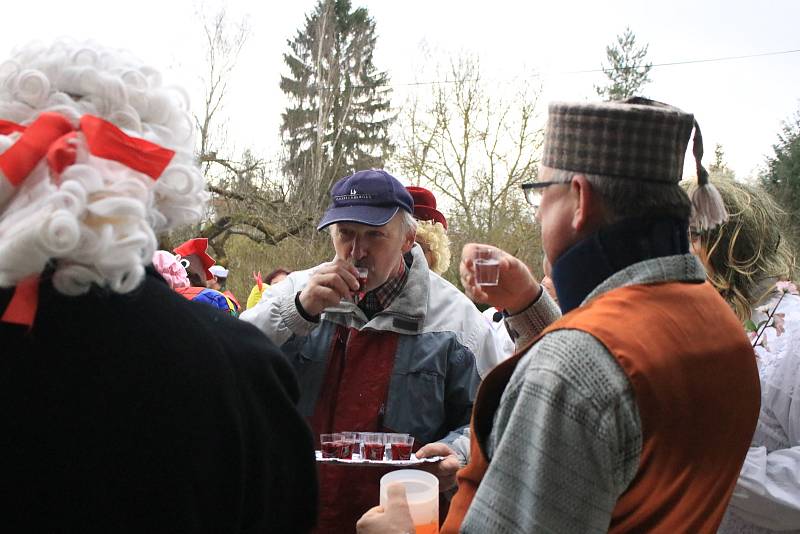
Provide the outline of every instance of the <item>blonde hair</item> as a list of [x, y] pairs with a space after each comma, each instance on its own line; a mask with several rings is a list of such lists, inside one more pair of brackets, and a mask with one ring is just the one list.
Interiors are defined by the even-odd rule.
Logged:
[[432, 221], [422, 220], [417, 220], [416, 241], [429, 245], [433, 259], [432, 265], [429, 265], [430, 269], [440, 275], [448, 269], [451, 260], [450, 243], [446, 231], [441, 223]]
[[[60, 113], [75, 126], [84, 114], [96, 115], [116, 125], [131, 136], [144, 139], [176, 152], [157, 181], [116, 161], [91, 156], [82, 134], [75, 137], [76, 160], [57, 177], [51, 175], [47, 164], [40, 163], [11, 194], [5, 205], [0, 202], [0, 287], [11, 287], [28, 276], [41, 273], [49, 263], [53, 268], [53, 287], [67, 295], [83, 294], [93, 283], [121, 294], [135, 289], [143, 279], [145, 265], [150, 264], [157, 244], [156, 233], [200, 219], [206, 198], [203, 178], [193, 156], [193, 127], [184, 92], [162, 85], [159, 73], [123, 52], [91, 43], [59, 41], [50, 46], [34, 45], [18, 50], [11, 59], [0, 65], [0, 118], [28, 126], [44, 111]], [[0, 137], [0, 153], [4, 152], [20, 137], [18, 133]]]
[[795, 275], [796, 261], [793, 246], [784, 230], [785, 214], [771, 196], [764, 189], [729, 179], [716, 179], [714, 183], [721, 195], [730, 219], [717, 228], [700, 233], [703, 259], [709, 268], [708, 278], [741, 320], [750, 319], [751, 311], [772, 289], [771, 280], [790, 280]]

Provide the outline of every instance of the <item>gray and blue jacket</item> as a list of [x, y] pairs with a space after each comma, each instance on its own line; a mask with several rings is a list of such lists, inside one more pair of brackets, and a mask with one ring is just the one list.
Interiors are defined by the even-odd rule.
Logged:
[[297, 372], [301, 389], [299, 408], [304, 415], [312, 416], [326, 372], [334, 334], [340, 325], [360, 331], [370, 330], [399, 336], [382, 422], [388, 428], [413, 435], [420, 444], [435, 441], [451, 443], [461, 435], [468, 425], [479, 379], [478, 369], [485, 373], [499, 361], [490, 327], [472, 302], [455, 287], [429, 269], [419, 246], [415, 245], [411, 252], [413, 259], [404, 288], [388, 307], [370, 319], [354, 304], [344, 301], [322, 313], [319, 323], [309, 322], [300, 315], [295, 306], [295, 296], [305, 285], [315, 269], [294, 272], [286, 279], [271, 287], [271, 293], [255, 307], [243, 313], [241, 318], [255, 325], [283, 350]]

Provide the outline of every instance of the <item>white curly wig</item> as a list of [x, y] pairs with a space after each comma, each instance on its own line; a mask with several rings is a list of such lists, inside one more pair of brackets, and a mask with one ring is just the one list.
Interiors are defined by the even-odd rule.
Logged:
[[451, 259], [450, 242], [446, 231], [441, 223], [427, 220], [417, 220], [416, 242], [425, 244], [430, 250], [432, 258], [432, 264], [429, 266], [431, 270], [440, 275], [444, 273], [449, 267]]
[[[1, 175], [0, 208], [0, 287], [11, 287], [27, 277], [41, 273], [50, 260], [54, 263], [53, 284], [59, 292], [69, 295], [83, 294], [93, 283], [117, 293], [127, 293], [138, 286], [157, 246], [156, 233], [199, 220], [207, 197], [204, 182], [193, 156], [193, 128], [184, 91], [162, 85], [159, 73], [124, 52], [85, 42], [59, 41], [50, 46], [32, 45], [16, 51], [11, 59], [0, 65], [0, 119], [26, 125], [31, 124], [43, 111], [62, 113], [76, 128], [82, 115], [95, 115], [116, 125], [128, 136], [143, 139], [176, 152], [157, 180], [115, 161], [89, 155], [84, 135], [79, 134], [74, 142], [77, 152], [75, 163], [65, 168], [59, 177], [52, 175], [46, 161], [41, 161], [16, 189]], [[0, 135], [0, 154], [4, 153], [22, 134]]]

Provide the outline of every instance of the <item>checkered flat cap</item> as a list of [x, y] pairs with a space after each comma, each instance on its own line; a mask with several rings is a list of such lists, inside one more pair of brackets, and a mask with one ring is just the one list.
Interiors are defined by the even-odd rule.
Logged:
[[550, 104], [544, 145], [543, 166], [588, 174], [597, 174], [637, 180], [677, 183], [681, 180], [686, 149], [695, 121], [693, 115], [668, 105], [638, 97], [626, 100], [598, 103], [574, 103], [556, 102]]

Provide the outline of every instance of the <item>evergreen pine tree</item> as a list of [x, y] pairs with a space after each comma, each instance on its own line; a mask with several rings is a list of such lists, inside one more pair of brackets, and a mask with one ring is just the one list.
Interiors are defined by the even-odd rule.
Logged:
[[608, 78], [608, 83], [604, 86], [595, 86], [595, 91], [600, 97], [611, 100], [624, 99], [633, 96], [641, 96], [640, 89], [650, 81], [648, 74], [653, 64], [645, 61], [648, 49], [648, 45], [637, 47], [635, 35], [630, 28], [626, 27], [625, 31], [616, 37], [616, 43], [606, 47], [606, 57], [609, 65], [602, 65], [603, 71]]
[[800, 236], [800, 111], [797, 111], [793, 117], [785, 121], [778, 137], [778, 141], [773, 147], [774, 155], [767, 158], [767, 164], [760, 177], [761, 184], [786, 208], [796, 236]]
[[721, 144], [715, 144], [714, 155], [714, 159], [708, 168], [708, 171], [712, 178], [719, 178], [732, 180], [735, 178], [735, 174], [732, 169], [730, 169], [725, 161], [724, 150]]
[[392, 119], [390, 105], [391, 90], [388, 86], [389, 74], [377, 70], [372, 60], [376, 43], [375, 24], [365, 8], [351, 9], [351, 0], [319, 0], [313, 12], [306, 16], [305, 24], [288, 43], [290, 51], [283, 56], [290, 73], [281, 78], [280, 87], [291, 101], [282, 116], [281, 130], [287, 153], [283, 171], [291, 178], [292, 190], [300, 205], [311, 211], [318, 211], [327, 204], [330, 187], [338, 179], [357, 170], [382, 167], [392, 148], [388, 132]]

